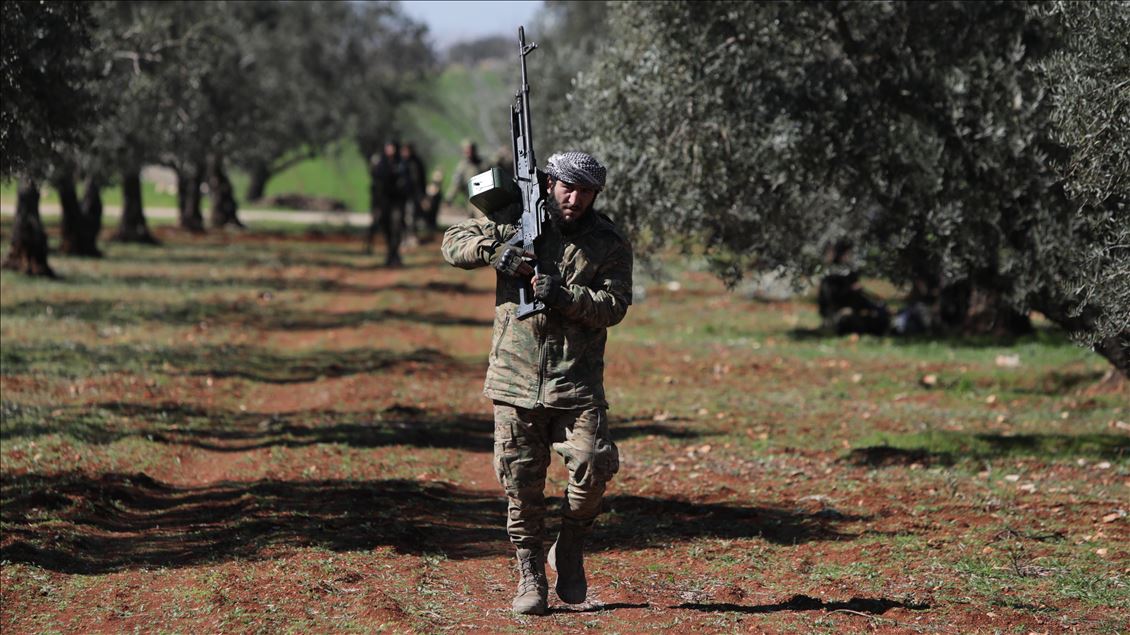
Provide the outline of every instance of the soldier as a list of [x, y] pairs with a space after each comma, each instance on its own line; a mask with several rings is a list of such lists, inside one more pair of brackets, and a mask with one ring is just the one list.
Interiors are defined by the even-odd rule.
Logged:
[[[494, 332], [484, 393], [494, 403], [494, 467], [508, 499], [507, 532], [517, 551], [520, 579], [512, 610], [522, 614], [543, 614], [548, 611], [544, 545], [546, 508], [544, 489], [551, 448], [563, 458], [570, 476], [562, 507], [559, 535], [548, 553], [548, 562], [557, 572], [555, 590], [563, 603], [582, 603], [588, 594], [583, 562], [583, 543], [599, 512], [606, 486], [619, 468], [618, 451], [609, 434], [603, 376], [606, 329], [621, 322], [632, 300], [632, 251], [627, 237], [607, 218], [592, 207], [605, 182], [606, 169], [591, 156], [577, 151], [551, 155], [545, 167], [550, 221], [539, 246], [541, 274], [536, 277], [520, 249], [506, 244], [518, 228], [484, 218], [464, 221], [447, 230], [442, 247], [446, 261], [465, 270], [490, 265], [497, 270]], [[534, 296], [546, 304], [548, 311], [520, 321], [514, 317], [521, 285], [532, 284]]]
[[511, 149], [505, 146], [501, 146], [497, 151], [492, 162], [493, 166], [500, 168], [505, 174], [512, 175], [514, 172], [514, 164]]
[[371, 192], [371, 223], [366, 235], [365, 244], [365, 253], [371, 253], [374, 236], [379, 229], [383, 230], [386, 240], [387, 248], [386, 267], [399, 267], [402, 263], [399, 252], [403, 228], [407, 187], [407, 176], [404, 164], [399, 160], [399, 143], [390, 140], [385, 144], [381, 155], [373, 157], [370, 162]]
[[[476, 144], [469, 140], [464, 140], [462, 145], [463, 151], [463, 157], [457, 165], [445, 199], [447, 204], [453, 204], [457, 196], [466, 194], [466, 185], [468, 180], [487, 169], [486, 164], [478, 153]], [[474, 218], [482, 215], [472, 206], [468, 205], [469, 215]]]
[[442, 169], [435, 169], [432, 174], [431, 179], [426, 188], [425, 193], [425, 206], [426, 213], [424, 218], [426, 233], [429, 237], [438, 230], [438, 217], [443, 198], [443, 192], [442, 192], [444, 177]]
[[407, 233], [405, 240], [409, 247], [414, 247], [418, 242], [418, 234], [424, 219], [424, 214], [421, 208], [424, 200], [427, 176], [424, 164], [420, 157], [415, 153], [413, 144], [406, 142], [400, 147], [400, 158], [403, 169], [406, 174], [404, 228]]
[[824, 328], [839, 335], [851, 333], [882, 335], [887, 331], [890, 321], [890, 313], [886, 306], [864, 290], [852, 262], [853, 245], [850, 241], [842, 239], [831, 245], [825, 256], [828, 266], [828, 274], [822, 278], [818, 292], [818, 306]]

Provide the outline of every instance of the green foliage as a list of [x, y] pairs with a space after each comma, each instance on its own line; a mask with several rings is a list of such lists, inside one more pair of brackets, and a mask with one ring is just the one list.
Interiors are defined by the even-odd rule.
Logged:
[[[1062, 25], [1019, 3], [666, 3], [620, 3], [611, 9], [607, 46], [591, 71], [580, 76], [573, 94], [572, 133], [611, 165], [607, 205], [634, 234], [643, 254], [672, 243], [689, 252], [703, 244], [716, 272], [732, 284], [750, 270], [786, 269], [800, 277], [820, 271], [823, 246], [835, 238], [853, 238], [873, 270], [898, 283], [922, 278], [951, 282], [968, 280], [1001, 293], [1017, 307], [1036, 307], [1070, 329], [1102, 339], [1130, 331], [1130, 313], [1109, 264], [1126, 270], [1125, 243], [1112, 239], [1115, 218], [1107, 210], [1072, 203], [1064, 189], [1057, 159], [1068, 151], [1054, 141], [1051, 126], [1052, 105], [1037, 65], [1058, 48]], [[1120, 244], [1121, 250], [1101, 250], [1095, 246]]]
[[602, 0], [583, 2], [548, 0], [544, 3], [545, 11], [539, 16], [530, 34], [540, 47], [530, 63], [535, 69], [531, 98], [537, 123], [542, 123], [535, 137], [538, 156], [545, 158], [552, 152], [573, 148], [584, 149], [577, 143], [582, 140], [570, 136], [569, 118], [575, 116], [574, 103], [576, 96], [571, 94], [576, 76], [586, 70], [592, 63], [600, 46], [609, 35], [607, 24], [608, 4]]
[[458, 64], [450, 65], [422, 85], [414, 100], [404, 105], [400, 112], [399, 120], [403, 126], [404, 139], [415, 141], [430, 170], [434, 167], [442, 170], [446, 178], [450, 178], [461, 155], [461, 145], [464, 138], [478, 141], [485, 159], [492, 160], [497, 145], [508, 144], [509, 104], [517, 84], [516, 53], [516, 37], [511, 57], [501, 66], [481, 65], [471, 68]]
[[1078, 199], [1093, 207], [1080, 213], [1081, 226], [1089, 238], [1081, 253], [1077, 253], [1077, 267], [1065, 273], [1071, 287], [1083, 297], [1082, 307], [1114, 307], [1114, 311], [1100, 312], [1094, 318], [1099, 325], [1089, 337], [1090, 342], [1107, 333], [1125, 332], [1130, 316], [1130, 217], [1127, 207], [1130, 193], [1130, 2], [1056, 2], [1039, 8], [1042, 16], [1062, 22], [1065, 44], [1040, 65], [1055, 108], [1052, 112], [1053, 137], [1071, 151], [1061, 168], [1066, 177], [1066, 187]]
[[42, 171], [58, 145], [78, 141], [93, 110], [84, 57], [90, 48], [90, 6], [84, 3], [70, 2], [8, 2], [1, 5], [2, 33], [0, 48], [0, 79], [4, 96], [0, 106], [0, 154], [3, 158], [0, 176], [9, 177], [18, 172]]
[[371, 157], [385, 140], [400, 133], [402, 125], [399, 120], [401, 107], [413, 100], [421, 83], [431, 71], [434, 55], [424, 39], [428, 28], [404, 15], [395, 3], [363, 3], [355, 7], [355, 14], [342, 30], [341, 36], [346, 42], [343, 73], [335, 89], [347, 98], [343, 110], [347, 130], [355, 139], [363, 157]]
[[479, 38], [455, 44], [448, 48], [445, 56], [448, 63], [454, 63], [469, 66], [474, 66], [486, 61], [509, 60], [516, 52], [516, 38], [509, 35], [493, 35]]
[[408, 18], [392, 3], [299, 2], [295, 3], [255, 2], [234, 4], [235, 18], [241, 26], [240, 39], [243, 55], [253, 60], [253, 69], [241, 80], [254, 86], [256, 100], [263, 104], [263, 112], [252, 134], [243, 134], [235, 159], [252, 174], [261, 169], [267, 177], [319, 154], [341, 139], [356, 136], [366, 157], [373, 144], [396, 131], [396, 108], [414, 98], [417, 83], [431, 68], [434, 56], [424, 40], [426, 28]]
[[1079, 198], [1099, 204], [1114, 196], [1125, 200], [1130, 189], [1130, 4], [1124, 1], [1109, 2], [1056, 2], [1041, 8], [1041, 14], [1063, 22], [1065, 45], [1041, 64], [1055, 107], [1056, 139], [1072, 150], [1066, 169], [1069, 189]]
[[242, 80], [248, 64], [236, 46], [237, 26], [226, 12], [226, 3], [164, 2], [99, 2], [94, 5], [96, 53], [101, 59], [103, 72], [96, 88], [111, 110], [93, 131], [94, 141], [82, 161], [88, 171], [111, 175], [123, 170], [136, 170], [150, 162], [182, 168], [203, 161], [207, 151], [227, 152], [258, 117], [260, 104], [254, 100], [254, 88]]

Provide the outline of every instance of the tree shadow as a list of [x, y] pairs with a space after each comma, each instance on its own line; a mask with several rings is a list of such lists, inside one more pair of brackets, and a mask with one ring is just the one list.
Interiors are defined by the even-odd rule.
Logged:
[[855, 538], [856, 534], [842, 532], [837, 528], [842, 524], [871, 520], [869, 516], [845, 514], [826, 509], [811, 513], [772, 507], [750, 507], [717, 503], [701, 503], [683, 500], [624, 495], [605, 498], [606, 514], [601, 517], [596, 531], [601, 535], [600, 545], [625, 545], [641, 548], [649, 547], [673, 540], [689, 540], [704, 536], [726, 539], [760, 538], [776, 544], [789, 545], [822, 540], [845, 540]]
[[554, 606], [549, 608], [549, 614], [576, 614], [610, 612], [615, 610], [628, 609], [646, 609], [651, 607], [650, 603], [633, 603], [615, 602], [606, 604], [596, 604], [574, 608], [567, 606]]
[[29, 476], [6, 478], [3, 485], [4, 561], [27, 563], [62, 572], [92, 574], [142, 567], [174, 567], [236, 559], [257, 560], [272, 548], [320, 548], [335, 551], [367, 551], [386, 544], [403, 553], [419, 554], [440, 551], [453, 558], [496, 556], [507, 552], [504, 508], [497, 496], [406, 480], [351, 481], [288, 481], [266, 480], [247, 483], [224, 483], [203, 487], [179, 487], [162, 484], [145, 475], [108, 474], [93, 479], [78, 473], [51, 477]]
[[493, 295], [495, 289], [479, 288], [475, 288], [464, 282], [430, 281], [423, 284], [412, 284], [401, 282], [388, 288], [405, 291], [417, 291], [443, 293], [449, 295], [472, 295], [489, 294]]
[[877, 599], [854, 597], [847, 601], [826, 601], [801, 594], [797, 594], [782, 602], [759, 605], [743, 605], [728, 603], [684, 603], [671, 608], [686, 609], [707, 612], [735, 612], [749, 614], [758, 614], [788, 611], [812, 611], [819, 610], [831, 612], [838, 611], [847, 611], [877, 615], [881, 615], [894, 608], [902, 608], [912, 610], [925, 610], [931, 608], [927, 603], [903, 602], [882, 598]]
[[274, 447], [296, 448], [322, 444], [338, 444], [356, 448], [373, 448], [400, 445], [484, 452], [493, 451], [493, 420], [486, 414], [448, 413], [430, 413], [414, 407], [394, 405], [381, 412], [302, 411], [297, 413], [275, 414], [199, 408], [183, 404], [151, 404], [116, 402], [47, 409], [27, 407], [5, 401], [4, 410], [5, 419], [2, 438], [6, 440], [63, 433], [87, 444], [108, 445], [126, 438], [142, 438], [155, 443], [187, 446], [215, 452], [241, 452]]
[[[0, 439], [32, 438], [50, 434], [65, 434], [85, 444], [108, 445], [126, 438], [141, 438], [156, 443], [193, 447], [215, 452], [240, 452], [273, 447], [295, 448], [323, 444], [337, 444], [355, 448], [370, 448], [400, 445], [489, 453], [493, 451], [493, 421], [489, 413], [460, 413], [432, 412], [411, 406], [393, 405], [380, 412], [345, 412], [321, 410], [280, 414], [201, 408], [181, 403], [146, 403], [112, 402], [54, 407], [34, 407], [5, 400], [2, 412], [4, 418]], [[611, 425], [618, 440], [645, 435], [668, 435], [685, 439], [685, 432], [653, 426], [624, 426], [614, 420]]]
[[148, 303], [106, 299], [92, 300], [68, 300], [52, 301], [32, 300], [6, 304], [3, 308], [3, 316], [28, 318], [49, 315], [56, 319], [71, 319], [94, 323], [125, 324], [139, 324], [150, 322], [181, 326], [199, 324], [203, 322], [259, 328], [265, 330], [304, 330], [350, 328], [372, 323], [399, 321], [436, 326], [461, 326], [488, 327], [493, 325], [493, 319], [454, 315], [442, 312], [383, 309], [337, 313], [289, 310], [276, 304], [255, 302], [246, 300], [209, 302], [187, 301], [180, 304]]
[[369, 294], [382, 292], [393, 287], [352, 284], [328, 278], [296, 278], [253, 276], [194, 276], [172, 275], [165, 276], [153, 275], [116, 275], [112, 272], [101, 276], [73, 275], [68, 278], [68, 282], [95, 288], [118, 284], [123, 284], [135, 288], [167, 288], [171, 286], [188, 291], [241, 288], [275, 292], [290, 291]]
[[686, 427], [678, 426], [679, 422], [689, 422], [688, 418], [671, 417], [661, 422], [656, 421], [652, 415], [636, 415], [623, 418], [617, 417], [610, 417], [610, 427], [612, 431], [613, 440], [618, 441], [626, 438], [650, 436], [687, 440], [723, 434], [719, 431], [709, 432], [690, 429]]
[[362, 241], [360, 233], [355, 241], [337, 241], [326, 247], [297, 238], [270, 245], [268, 249], [243, 249], [243, 243], [170, 242], [166, 248], [157, 252], [136, 251], [129, 253], [129, 260], [136, 262], [151, 262], [162, 266], [191, 265], [206, 265], [215, 266], [217, 262], [224, 262], [225, 266], [237, 268], [260, 267], [329, 267], [358, 271], [374, 269], [375, 256], [361, 254]]
[[421, 348], [409, 351], [395, 351], [376, 349], [352, 349], [340, 351], [321, 349], [290, 354], [279, 354], [267, 349], [247, 346], [207, 345], [172, 347], [141, 345], [120, 345], [88, 346], [80, 344], [61, 346], [49, 343], [22, 344], [4, 345], [0, 353], [0, 363], [5, 374], [33, 373], [52, 376], [81, 377], [117, 372], [128, 372], [174, 376], [205, 376], [217, 378], [234, 377], [263, 383], [284, 384], [311, 382], [319, 379], [389, 371], [395, 369], [411, 372], [427, 371], [435, 374], [456, 375], [482, 372], [481, 364], [461, 361], [435, 349]]
[[918, 447], [871, 446], [852, 450], [841, 460], [856, 465], [874, 468], [917, 464], [925, 466], [937, 465], [950, 466], [962, 461], [981, 461], [1017, 457], [1028, 457], [1045, 459], [1084, 458], [1123, 460], [1130, 457], [1130, 436], [1099, 433], [1077, 434], [1026, 434], [1008, 435], [988, 433], [969, 433], [948, 432], [933, 434]]
[[[110, 474], [95, 476], [74, 472], [47, 476], [30, 474], [6, 477], [0, 490], [0, 516], [5, 528], [0, 548], [0, 559], [12, 563], [25, 563], [64, 573], [97, 574], [135, 568], [189, 566], [202, 563], [269, 558], [281, 548], [316, 548], [338, 551], [368, 551], [383, 545], [405, 554], [443, 553], [451, 560], [507, 556], [512, 552], [505, 533], [505, 502], [501, 494], [464, 489], [455, 485], [392, 479], [369, 481], [340, 480], [224, 482], [198, 487], [168, 485], [141, 474]], [[593, 541], [595, 551], [643, 547], [702, 537], [775, 536], [783, 545], [812, 540], [842, 540], [847, 536], [828, 526], [838, 521], [783, 510], [710, 505], [632, 496], [612, 496], [606, 500], [614, 511], [598, 523], [599, 539]]]

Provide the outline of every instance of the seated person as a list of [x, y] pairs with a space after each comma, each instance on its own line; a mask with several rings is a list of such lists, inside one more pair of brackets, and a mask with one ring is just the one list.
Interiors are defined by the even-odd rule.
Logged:
[[852, 245], [850, 241], [840, 240], [829, 250], [829, 272], [820, 282], [818, 293], [818, 305], [824, 328], [840, 335], [852, 333], [882, 335], [886, 333], [890, 325], [890, 313], [886, 306], [863, 289], [858, 274], [851, 265]]

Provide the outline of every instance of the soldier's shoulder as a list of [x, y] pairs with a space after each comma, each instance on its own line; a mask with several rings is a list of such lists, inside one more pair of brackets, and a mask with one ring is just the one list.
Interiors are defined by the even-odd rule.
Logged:
[[614, 239], [630, 249], [631, 244], [630, 240], [626, 233], [613, 221], [611, 217], [601, 212], [596, 211], [597, 223], [597, 229], [602, 235], [614, 237]]

